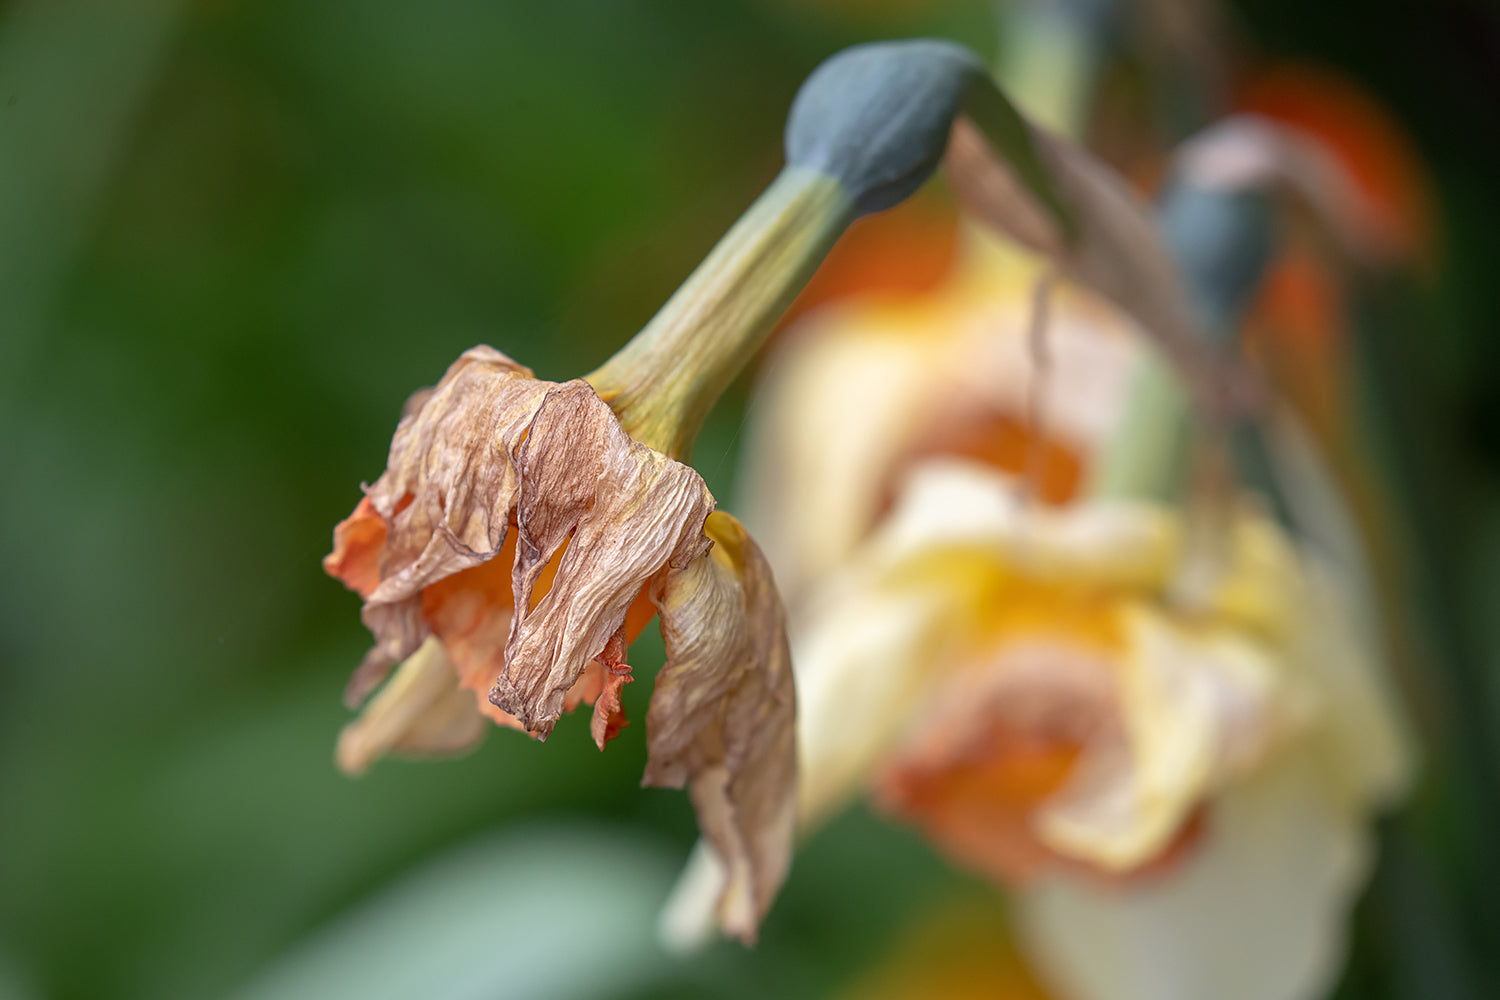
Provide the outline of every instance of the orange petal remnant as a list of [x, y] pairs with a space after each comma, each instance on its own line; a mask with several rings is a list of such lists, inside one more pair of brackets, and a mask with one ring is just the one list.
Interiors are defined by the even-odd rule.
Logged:
[[1353, 182], [1383, 242], [1402, 255], [1420, 257], [1433, 245], [1434, 201], [1415, 145], [1386, 111], [1350, 81], [1327, 69], [1306, 65], [1280, 65], [1251, 76], [1240, 86], [1236, 101], [1237, 108], [1267, 117], [1311, 137], [1335, 158]]
[[362, 596], [368, 596], [380, 582], [379, 556], [387, 535], [386, 524], [367, 497], [362, 499], [350, 516], [336, 525], [334, 533], [334, 551], [322, 560], [325, 571]]

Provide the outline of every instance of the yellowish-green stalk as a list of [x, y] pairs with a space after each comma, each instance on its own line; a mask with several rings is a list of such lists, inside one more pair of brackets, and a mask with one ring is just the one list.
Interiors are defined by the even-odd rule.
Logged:
[[997, 75], [1003, 90], [1033, 122], [1064, 136], [1077, 137], [1082, 131], [1095, 74], [1097, 47], [1081, 19], [1044, 4], [1019, 4], [1008, 7], [1001, 39], [1002, 49]]
[[1186, 472], [1192, 434], [1191, 420], [1194, 410], [1192, 399], [1177, 372], [1154, 350], [1141, 357], [1130, 388], [1125, 413], [1094, 464], [1088, 491], [1092, 496], [1104, 498], [1131, 497], [1171, 501], [1180, 494]]
[[837, 180], [812, 168], [788, 166], [725, 236], [651, 321], [626, 345], [586, 379], [614, 411], [631, 436], [671, 456], [686, 460], [696, 435], [712, 406], [757, 350], [853, 217], [853, 202]]

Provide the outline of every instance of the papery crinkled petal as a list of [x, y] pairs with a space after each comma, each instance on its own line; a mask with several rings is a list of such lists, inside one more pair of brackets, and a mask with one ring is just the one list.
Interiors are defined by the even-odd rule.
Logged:
[[703, 832], [724, 878], [717, 893], [716, 916], [725, 932], [750, 942], [786, 876], [792, 851], [797, 772], [794, 738], [795, 696], [781, 603], [765, 559], [738, 521], [721, 511], [710, 516], [704, 530], [715, 543], [713, 550], [666, 574], [655, 595], [668, 659], [658, 676], [647, 719], [648, 759], [644, 785], [688, 788]]
[[430, 634], [441, 640], [462, 686], [477, 693], [479, 710], [498, 723], [546, 737], [561, 714], [583, 700], [596, 703], [595, 736], [602, 743], [624, 725], [618, 695], [630, 676], [624, 649], [654, 611], [643, 595], [651, 579], [666, 568], [685, 566], [709, 546], [701, 528], [714, 502], [696, 471], [630, 439], [606, 404], [581, 380], [560, 384], [541, 381], [499, 352], [481, 345], [465, 353], [434, 388], [413, 395], [393, 437], [387, 469], [350, 517], [338, 527], [326, 568], [367, 598], [362, 617], [377, 641], [351, 681], [346, 698], [356, 705], [384, 678], [391, 664], [410, 656]]
[[[709, 546], [702, 528], [715, 502], [696, 471], [630, 438], [607, 406], [584, 381], [553, 386], [537, 411], [518, 453], [517, 549], [513, 581], [516, 611], [506, 649], [505, 666], [490, 693], [491, 701], [523, 722], [527, 730], [545, 737], [564, 710], [564, 695], [622, 626], [643, 585], [661, 570], [685, 568]], [[551, 588], [532, 606], [533, 589], [541, 570], [562, 550]]]
[[334, 528], [334, 550], [322, 560], [325, 571], [365, 598], [379, 585], [381, 557], [388, 531], [385, 521], [375, 509], [369, 498], [365, 496], [350, 515]]
[[379, 583], [367, 592], [362, 617], [377, 642], [351, 681], [345, 699], [356, 705], [382, 680], [390, 665], [411, 655], [430, 632], [422, 614], [421, 593], [426, 586], [495, 558], [505, 541], [518, 482], [510, 449], [525, 432], [550, 383], [535, 381], [530, 372], [491, 347], [473, 347], [452, 364], [435, 388], [417, 395], [396, 428], [385, 473], [367, 491], [368, 508], [380, 517], [387, 531], [378, 555]]

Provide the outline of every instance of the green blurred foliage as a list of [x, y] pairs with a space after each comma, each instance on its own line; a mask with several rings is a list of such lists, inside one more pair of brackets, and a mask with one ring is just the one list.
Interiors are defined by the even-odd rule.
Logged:
[[[603, 831], [629, 829], [653, 859], [684, 857], [696, 832], [684, 795], [637, 789], [645, 752], [639, 721], [601, 756], [578, 718], [565, 721], [546, 745], [498, 732], [468, 759], [440, 765], [385, 763], [360, 782], [341, 778], [330, 762], [344, 679], [367, 645], [354, 598], [320, 572], [332, 527], [380, 470], [400, 403], [467, 346], [487, 341], [555, 379], [586, 372], [640, 326], [779, 167], [781, 119], [800, 79], [826, 54], [861, 39], [932, 32], [993, 50], [989, 5], [956, 0], [861, 13], [853, 6], [742, 0], [554, 0], [550, 3], [142, 0], [127, 4], [31, 0], [0, 7], [0, 558], [0, 996], [182, 998], [226, 995], [400, 873], [480, 834], [554, 818]], [[1499, 645], [1486, 599], [1500, 573], [1496, 305], [1487, 271], [1500, 259], [1493, 92], [1471, 93], [1500, 63], [1447, 62], [1441, 74], [1410, 71], [1478, 38], [1412, 37], [1400, 4], [1379, 5], [1355, 33], [1334, 9], [1266, 0], [1246, 5], [1247, 23], [1276, 49], [1346, 64], [1405, 119], [1428, 153], [1451, 225], [1447, 283], [1418, 306], [1424, 336], [1400, 344], [1400, 359], [1443, 454], [1418, 502], [1463, 507], [1442, 537], [1485, 529], [1445, 585], [1465, 621], [1486, 624], [1479, 644], [1463, 651], [1494, 715]], [[806, 849], [755, 953], [722, 944], [661, 980], [619, 984], [631, 995], [820, 996], [867, 965], [917, 904], [965, 884], [913, 836], [856, 812], [823, 832]], [[730, 399], [703, 434], [698, 464], [719, 496], [731, 497], [739, 398]], [[640, 721], [661, 649], [643, 640], [625, 708]], [[1443, 24], [1481, 14], [1450, 4]], [[670, 874], [642, 882], [663, 897]]]

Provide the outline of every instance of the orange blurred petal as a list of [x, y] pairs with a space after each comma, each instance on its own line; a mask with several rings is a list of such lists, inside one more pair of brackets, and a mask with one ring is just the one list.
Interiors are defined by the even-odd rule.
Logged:
[[943, 456], [969, 459], [1024, 480], [1037, 498], [1048, 504], [1063, 504], [1077, 496], [1083, 481], [1083, 460], [1076, 450], [1041, 433], [1009, 411], [971, 402], [967, 405], [950, 408], [949, 412], [937, 414], [921, 436], [893, 466], [887, 476], [885, 508], [889, 508], [910, 466], [923, 459]]
[[1241, 83], [1235, 102], [1237, 109], [1262, 115], [1314, 138], [1341, 164], [1356, 185], [1374, 227], [1393, 248], [1410, 256], [1420, 256], [1432, 246], [1433, 200], [1415, 146], [1394, 119], [1354, 83], [1330, 70], [1303, 65], [1280, 65], [1258, 72]]

